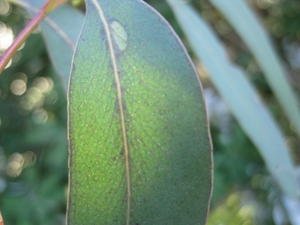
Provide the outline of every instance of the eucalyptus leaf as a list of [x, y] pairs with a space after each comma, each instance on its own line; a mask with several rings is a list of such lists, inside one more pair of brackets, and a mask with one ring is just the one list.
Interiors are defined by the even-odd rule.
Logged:
[[[71, 63], [76, 43], [78, 39], [84, 20], [84, 15], [78, 10], [68, 5], [63, 5], [48, 15], [40, 25], [42, 34], [46, 44], [47, 48], [49, 54], [54, 67], [57, 72], [61, 77], [66, 91], [67, 89], [71, 67]], [[35, 15], [40, 7], [44, 4], [44, 0], [10, 0], [14, 3], [23, 7], [29, 12], [31, 16]]]
[[299, 101], [292, 89], [286, 77], [287, 72], [285, 70], [281, 62], [272, 45], [270, 38], [260, 23], [255, 15], [247, 4], [245, 0], [232, 0], [228, 1], [222, 0], [211, 0], [215, 7], [219, 9], [233, 26], [245, 42], [249, 47], [251, 52], [253, 53], [265, 75], [267, 80], [276, 96], [286, 113], [292, 124], [300, 136], [300, 106]]
[[205, 224], [211, 192], [212, 174], [212, 156], [204, 103], [199, 78], [184, 48], [175, 33], [161, 16], [141, 0], [88, 0], [86, 19], [77, 47], [74, 58], [69, 93], [70, 181], [70, 186], [67, 217], [69, 225], [162, 225]]
[[212, 81], [219, 92], [223, 97], [229, 106], [237, 120], [259, 150], [270, 172], [277, 181], [281, 188], [288, 196], [295, 197], [299, 196], [299, 185], [296, 178], [294, 166], [289, 154], [289, 149], [281, 132], [277, 124], [261, 100], [252, 84], [249, 81], [244, 71], [231, 63], [224, 47], [208, 24], [186, 3], [180, 0], [168, 0], [192, 47], [195, 52], [207, 70]]
[[73, 55], [75, 50], [75, 46], [79, 36], [84, 20], [84, 15], [76, 9], [71, 7], [67, 5], [63, 5], [51, 13], [41, 25], [42, 34], [44, 38], [50, 57], [54, 67], [59, 75], [61, 75], [65, 89], [67, 89], [70, 75], [72, 60]]

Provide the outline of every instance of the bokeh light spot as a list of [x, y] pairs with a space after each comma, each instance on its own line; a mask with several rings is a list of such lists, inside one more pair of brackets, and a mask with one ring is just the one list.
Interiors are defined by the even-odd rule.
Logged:
[[7, 167], [6, 166], [6, 171], [7, 175], [12, 177], [16, 177], [20, 175], [23, 169], [24, 162], [24, 158], [22, 154], [18, 153], [14, 153], [9, 157]]
[[3, 23], [0, 22], [0, 51], [4, 51], [5, 50], [11, 45], [14, 39], [14, 35], [12, 29], [8, 27]]
[[41, 124], [46, 123], [48, 119], [48, 115], [47, 111], [41, 108], [37, 109], [36, 109], [33, 114], [33, 118], [36, 123], [40, 123]]
[[0, 0], [0, 15], [5, 16], [6, 16], [10, 13], [11, 9], [10, 5], [7, 1], [3, 0]]
[[27, 86], [25, 81], [21, 79], [17, 79], [13, 81], [10, 86], [10, 89], [13, 94], [19, 96], [23, 95], [26, 91], [27, 90]]

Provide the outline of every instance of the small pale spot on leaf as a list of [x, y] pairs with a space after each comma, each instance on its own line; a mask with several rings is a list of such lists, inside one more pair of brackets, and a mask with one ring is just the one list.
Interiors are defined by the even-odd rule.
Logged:
[[120, 50], [123, 51], [126, 49], [128, 41], [128, 37], [127, 33], [125, 29], [121, 23], [117, 21], [113, 21], [111, 24], [112, 34], [114, 40]]

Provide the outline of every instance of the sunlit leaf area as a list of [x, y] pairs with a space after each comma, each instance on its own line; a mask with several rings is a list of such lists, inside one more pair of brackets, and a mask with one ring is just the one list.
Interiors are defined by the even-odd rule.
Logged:
[[[47, 51], [52, 48], [46, 32], [41, 34], [43, 27], [39, 27], [20, 48], [0, 77], [0, 210], [6, 225], [64, 225], [65, 221], [68, 179], [67, 114], [66, 80], [62, 79], [59, 69], [53, 67], [53, 55]], [[183, 41], [200, 74], [209, 117], [214, 151], [214, 185], [211, 208], [207, 221], [207, 225], [300, 225], [300, 201], [284, 194], [266, 166], [265, 161], [248, 135], [242, 128], [210, 78], [209, 71], [204, 62], [199, 59], [167, 1], [148, 0], [147, 2], [159, 11], [169, 22]], [[290, 122], [265, 77], [262, 70], [246, 44], [217, 8], [208, 0], [189, 0], [190, 4], [215, 31], [233, 63], [243, 68], [249, 80], [255, 87], [262, 100], [277, 122], [289, 147], [289, 152], [296, 168], [296, 175], [300, 182], [300, 140], [296, 130]], [[272, 39], [275, 50], [279, 55], [287, 72], [287, 78], [296, 95], [299, 104], [300, 101], [300, 0], [248, 0], [248, 2]], [[30, 19], [30, 14], [20, 4], [21, 0], [0, 0], [0, 55], [8, 48], [16, 36]], [[68, 3], [84, 13], [84, 2], [80, 0], [73, 0]]]

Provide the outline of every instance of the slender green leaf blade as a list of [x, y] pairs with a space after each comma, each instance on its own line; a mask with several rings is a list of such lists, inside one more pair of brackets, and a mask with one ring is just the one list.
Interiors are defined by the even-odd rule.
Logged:
[[264, 73], [268, 82], [291, 122], [300, 136], [300, 104], [286, 77], [286, 72], [278, 56], [272, 46], [270, 39], [262, 26], [250, 8], [244, 0], [232, 0], [228, 1], [220, 0], [210, 0], [225, 16], [249, 47], [251, 52], [253, 53]]
[[168, 1], [192, 46], [197, 55], [207, 69], [213, 83], [226, 101], [235, 116], [242, 127], [257, 147], [266, 163], [270, 172], [277, 181], [284, 192], [290, 196], [294, 197], [299, 195], [299, 186], [297, 182], [293, 163], [289, 155], [289, 149], [279, 128], [269, 112], [259, 97], [255, 89], [247, 78], [244, 72], [239, 68], [233, 65], [229, 60], [225, 49], [215, 34], [206, 22], [188, 5], [182, 1], [178, 0], [168, 0]]
[[[68, 5], [63, 5], [57, 9], [53, 12], [48, 15], [40, 25], [42, 34], [46, 44], [48, 52], [54, 67], [57, 72], [61, 77], [66, 91], [67, 89], [71, 67], [71, 63], [73, 55], [75, 49], [75, 45], [78, 39], [84, 20], [84, 16], [81, 12], [74, 8]], [[30, 15], [35, 15], [38, 11], [39, 8], [43, 5], [45, 1], [41, 0], [12, 0], [12, 2], [23, 7], [28, 11]]]
[[63, 5], [50, 14], [41, 25], [42, 34], [44, 38], [47, 48], [49, 54], [52, 61], [54, 67], [59, 75], [61, 76], [66, 90], [68, 85], [70, 75], [72, 58], [75, 50], [75, 46], [79, 36], [84, 20], [84, 15], [76, 9], [71, 7], [67, 5]]
[[204, 104], [199, 80], [194, 68], [182, 45], [168, 24], [152, 9], [141, 0], [88, 0], [86, 21], [75, 53], [71, 78], [69, 97], [70, 180], [70, 189], [68, 217], [68, 224], [73, 225], [91, 224], [96, 225], [160, 225], [205, 224], [211, 190], [212, 170], [211, 151]]

